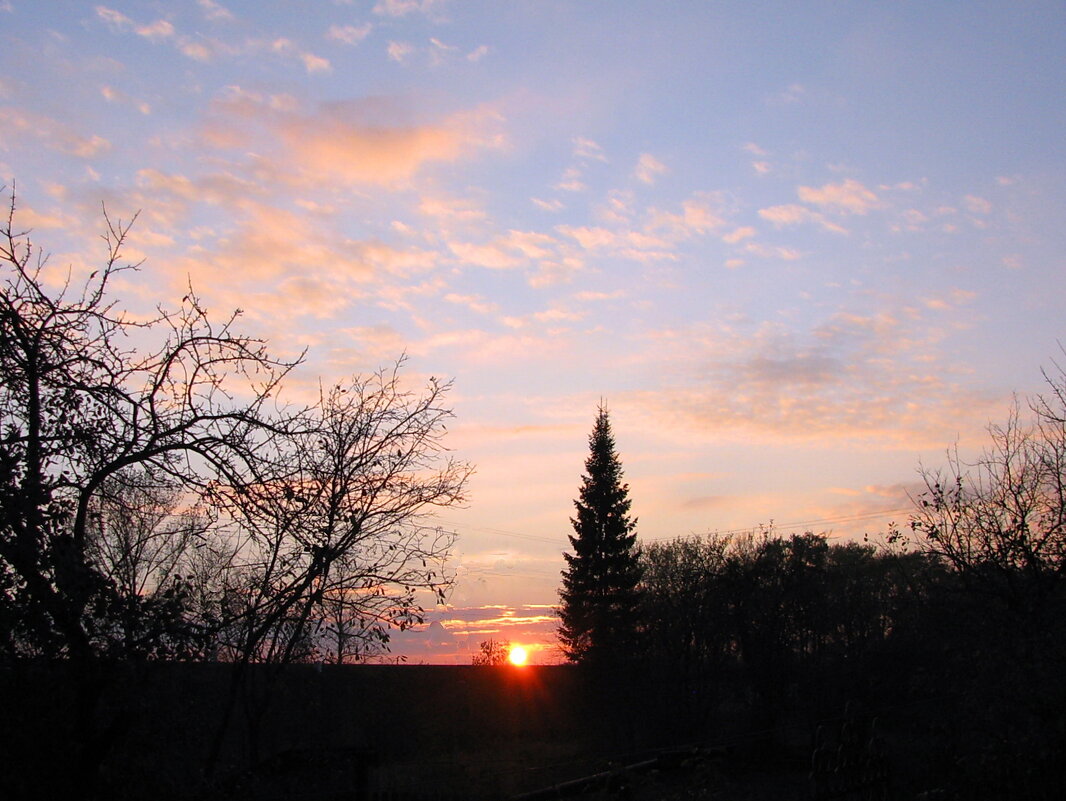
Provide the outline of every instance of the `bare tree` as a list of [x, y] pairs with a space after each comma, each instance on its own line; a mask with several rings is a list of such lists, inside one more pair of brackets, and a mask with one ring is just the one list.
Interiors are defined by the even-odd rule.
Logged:
[[286, 661], [285, 644], [269, 634], [272, 627], [283, 619], [296, 619], [303, 625], [322, 621], [327, 598], [363, 620], [363, 628], [387, 642], [387, 629], [422, 622], [417, 592], [424, 589], [442, 600], [450, 581], [444, 566], [454, 536], [420, 521], [431, 508], [460, 504], [471, 467], [448, 456], [441, 442], [451, 411], [443, 404], [450, 385], [431, 379], [421, 394], [403, 389], [398, 364], [391, 369], [356, 378], [323, 392], [319, 404], [305, 416], [301, 431], [285, 440], [270, 458], [281, 468], [269, 481], [237, 486], [219, 484], [213, 488], [212, 499], [234, 522], [245, 543], [241, 555], [248, 578], [248, 612], [244, 649], [252, 660]]
[[1066, 395], [1061, 375], [1058, 381], [1050, 380], [1052, 394], [1037, 398], [1030, 406], [1031, 416], [1015, 401], [1004, 424], [989, 426], [991, 444], [974, 463], [964, 462], [956, 451], [950, 453], [946, 471], [923, 471], [926, 489], [917, 499], [910, 527], [923, 538], [929, 551], [954, 568], [972, 587], [1002, 599], [1010, 609], [1029, 615], [1042, 607], [1048, 596], [1059, 588], [1066, 573]]
[[[147, 322], [124, 313], [110, 296], [115, 275], [137, 267], [121, 263], [130, 225], [104, 216], [104, 265], [80, 281], [72, 273], [54, 290], [45, 256], [16, 224], [13, 193], [7, 218], [0, 226], [0, 617], [4, 651], [11, 656], [41, 655], [90, 665], [101, 656], [126, 659], [186, 654], [191, 646], [234, 659], [236, 685], [250, 661], [290, 661], [315, 648], [329, 600], [342, 600], [361, 637], [385, 644], [389, 628], [421, 620], [420, 591], [443, 595], [450, 582], [443, 568], [452, 537], [420, 523], [423, 511], [461, 502], [470, 467], [451, 458], [443, 446], [449, 384], [431, 379], [421, 394], [405, 390], [396, 367], [331, 388], [312, 409], [285, 407], [276, 400], [286, 374], [299, 362], [272, 357], [263, 342], [235, 332], [239, 311], [216, 325], [191, 290], [176, 310], [161, 310]], [[100, 689], [87, 678], [80, 714], [83, 768], [89, 771], [106, 744], [92, 723]]]
[[[3, 485], [0, 555], [12, 570], [32, 621], [35, 644], [49, 654], [86, 655], [109, 646], [110, 627], [93, 622], [94, 603], [113, 589], [89, 559], [94, 517], [114, 483], [138, 471], [158, 477], [174, 488], [195, 494], [221, 482], [232, 487], [262, 481], [264, 445], [290, 433], [290, 420], [272, 414], [268, 399], [292, 365], [269, 356], [263, 343], [233, 332], [234, 316], [220, 326], [212, 323], [191, 292], [177, 311], [160, 313], [152, 322], [137, 322], [119, 310], [108, 294], [114, 276], [133, 266], [121, 264], [121, 253], [130, 225], [106, 219], [104, 265], [79, 284], [70, 275], [59, 289], [51, 292], [44, 279], [46, 259], [14, 222], [14, 197], [0, 234], [0, 368], [4, 377], [0, 386], [0, 479]], [[146, 349], [133, 349], [131, 341], [150, 343]]]
[[96, 568], [113, 581], [124, 595], [141, 596], [166, 586], [177, 578], [187, 551], [200, 543], [215, 523], [215, 517], [203, 506], [184, 507], [182, 489], [168, 478], [157, 478], [146, 472], [126, 470], [108, 479], [101, 485], [90, 515], [90, 532], [87, 543], [89, 556]]

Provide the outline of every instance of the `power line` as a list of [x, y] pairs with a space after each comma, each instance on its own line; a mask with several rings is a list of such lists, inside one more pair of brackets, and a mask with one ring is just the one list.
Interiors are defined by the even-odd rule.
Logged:
[[[777, 524], [772, 522], [768, 527], [774, 530], [788, 530], [812, 526], [828, 525], [878, 519], [909, 512], [911, 508], [904, 508], [876, 511]], [[565, 543], [558, 538], [541, 536], [494, 527], [460, 524], [454, 521], [437, 518], [440, 522], [448, 524], [453, 529], [451, 533], [459, 535], [455, 528], [471, 531], [487, 532], [510, 538], [560, 545]], [[726, 530], [712, 530], [644, 539], [645, 542], [658, 542], [676, 539], [682, 537], [741, 534], [756, 530], [763, 524], [752, 525]]]
[[558, 545], [561, 541], [557, 538], [552, 538], [507, 530], [499, 528], [462, 524], [440, 518], [435, 518], [438, 520], [449, 525], [469, 530], [489, 532], [509, 537], [534, 541], [544, 542]]

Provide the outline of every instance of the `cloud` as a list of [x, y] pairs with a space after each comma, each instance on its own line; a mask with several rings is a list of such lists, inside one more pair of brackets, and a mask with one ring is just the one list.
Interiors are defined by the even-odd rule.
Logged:
[[[536, 664], [556, 663], [562, 661], [556, 641], [557, 616], [551, 604], [506, 604], [447, 606], [429, 612], [430, 623], [392, 634], [390, 645], [393, 653], [405, 655], [410, 662], [426, 661], [438, 664], [469, 665], [481, 642], [490, 639], [520, 643], [530, 650], [530, 662]], [[463, 578], [462, 584], [468, 585], [486, 580], [478, 573]]]
[[531, 198], [531, 202], [538, 208], [542, 210], [554, 213], [563, 210], [565, 207], [563, 203], [559, 199], [545, 200], [538, 198]]
[[18, 210], [18, 220], [20, 228], [24, 230], [58, 229], [73, 228], [77, 225], [77, 221], [70, 218], [60, 212], [46, 213], [40, 212], [30, 206], [20, 203]]
[[156, 42], [174, 37], [175, 31], [173, 24], [166, 20], [161, 19], [147, 24], [139, 24], [125, 14], [105, 6], [95, 6], [96, 15], [115, 33], [131, 31], [140, 36]]
[[561, 322], [565, 321], [574, 322], [579, 321], [588, 315], [584, 312], [575, 312], [558, 307], [554, 307], [543, 311], [534, 313], [532, 316], [534, 320], [541, 322]]
[[559, 225], [554, 229], [582, 249], [597, 257], [615, 257], [647, 264], [677, 260], [680, 244], [721, 228], [726, 223], [722, 216], [721, 201], [717, 194], [700, 192], [682, 201], [678, 210], [666, 210], [652, 207], [639, 214], [632, 212], [629, 206], [631, 198], [612, 194], [610, 207], [599, 209], [598, 213], [609, 225]]
[[83, 159], [91, 159], [110, 151], [112, 146], [110, 141], [103, 137], [95, 134], [83, 134], [73, 130], [65, 124], [49, 117], [9, 107], [0, 109], [0, 132], [10, 138], [32, 139], [35, 144]]
[[372, 10], [374, 14], [391, 17], [402, 17], [415, 12], [426, 14], [431, 13], [435, 7], [441, 4], [442, 0], [379, 0]]
[[330, 72], [332, 68], [330, 62], [326, 59], [301, 49], [290, 39], [280, 36], [269, 43], [269, 49], [277, 54], [292, 56], [300, 60], [309, 74]]
[[206, 63], [211, 61], [212, 57], [212, 50], [207, 46], [201, 42], [190, 41], [180, 44], [179, 51], [187, 57], [193, 60]]
[[487, 212], [474, 201], [468, 198], [459, 198], [450, 196], [439, 195], [435, 196], [426, 196], [421, 199], [417, 210], [422, 214], [441, 221], [462, 222], [468, 223], [487, 219]]
[[605, 228], [582, 226], [574, 226], [564, 225], [556, 227], [559, 232], [574, 239], [581, 247], [587, 250], [607, 249], [620, 246], [619, 238], [616, 233]]
[[498, 305], [487, 301], [482, 295], [464, 295], [456, 293], [448, 293], [443, 298], [446, 302], [464, 306], [479, 314], [487, 315], [496, 313], [498, 309]]
[[571, 282], [576, 274], [585, 269], [585, 262], [580, 258], [570, 255], [557, 260], [543, 260], [539, 262], [535, 271], [527, 277], [527, 282], [531, 288], [540, 289]]
[[94, 10], [99, 18], [103, 20], [113, 31], [121, 31], [129, 29], [133, 27], [133, 21], [128, 17], [122, 13], [104, 6], [96, 6]]
[[551, 236], [537, 232], [511, 230], [484, 244], [455, 241], [448, 242], [448, 247], [462, 263], [492, 269], [509, 269], [525, 265], [532, 261], [548, 259], [553, 255], [552, 250], [557, 241]]
[[303, 62], [308, 73], [312, 74], [319, 73], [327, 73], [332, 71], [332, 67], [328, 59], [322, 58], [310, 53], [302, 53], [300, 57]]
[[414, 46], [405, 42], [389, 41], [386, 50], [389, 59], [402, 64], [415, 50]]
[[620, 299], [626, 296], [625, 290], [618, 289], [611, 292], [593, 291], [583, 291], [573, 295], [576, 300], [593, 302]]
[[781, 246], [770, 246], [755, 242], [749, 242], [745, 247], [745, 252], [762, 258], [773, 259], [778, 259], [786, 261], [794, 261], [799, 259], [803, 256], [798, 250]]
[[976, 297], [976, 293], [966, 290], [954, 289], [946, 296], [922, 298], [923, 305], [930, 309], [940, 311], [950, 310], [969, 303]]
[[512, 228], [501, 240], [509, 247], [520, 252], [529, 259], [543, 259], [550, 255], [552, 247], [556, 244], [556, 240], [549, 235], [538, 232], [513, 230]]
[[332, 103], [309, 112], [274, 103], [272, 98], [265, 98], [236, 89], [214, 104], [214, 112], [206, 126], [207, 139], [220, 148], [247, 151], [252, 141], [263, 155], [257, 167], [273, 172], [276, 181], [328, 185], [364, 184], [393, 185], [406, 182], [427, 164], [457, 161], [481, 148], [499, 146], [500, 137], [493, 130], [499, 126], [499, 115], [487, 107], [457, 113], [435, 123], [419, 125], [392, 124], [372, 103]]
[[593, 140], [582, 137], [575, 137], [573, 140], [573, 153], [574, 157], [588, 160], [607, 162], [608, 160], [600, 145]]
[[175, 32], [174, 26], [170, 22], [163, 20], [158, 20], [150, 24], [136, 27], [135, 32], [139, 35], [153, 41], [157, 41], [172, 37]]
[[349, 25], [333, 25], [327, 30], [326, 38], [335, 41], [352, 46], [356, 45], [363, 41], [370, 33], [373, 27], [371, 23], [365, 23], [359, 26]]
[[197, 0], [198, 4], [204, 11], [205, 18], [212, 21], [219, 20], [234, 20], [234, 15], [228, 9], [211, 0]]
[[865, 214], [878, 205], [878, 198], [873, 192], [854, 179], [847, 179], [843, 182], [836, 184], [826, 184], [820, 188], [801, 186], [797, 189], [801, 201], [842, 213]]
[[980, 426], [994, 399], [963, 387], [952, 381], [952, 371], [936, 354], [937, 331], [912, 310], [902, 309], [895, 314], [884, 311], [867, 314], [839, 312], [806, 330], [793, 329], [781, 323], [707, 323], [656, 332], [650, 343], [647, 358], [656, 359], [667, 385], [636, 395], [651, 413], [697, 430], [766, 436], [770, 440], [877, 439], [888, 447], [936, 446], [950, 441], [964, 420]]
[[814, 223], [831, 232], [846, 234], [847, 230], [841, 226], [828, 220], [825, 216], [806, 207], [796, 204], [788, 204], [759, 209], [759, 216], [773, 224], [777, 228], [807, 223]]
[[683, 201], [680, 212], [669, 212], [658, 209], [650, 209], [644, 226], [645, 230], [666, 236], [672, 242], [679, 242], [697, 235], [701, 235], [724, 226], [726, 222], [722, 215], [722, 201], [716, 194], [700, 192]]
[[382, 243], [350, 240], [331, 228], [329, 218], [322, 218], [246, 199], [241, 202], [236, 223], [207, 234], [201, 243], [195, 241], [178, 254], [153, 253], [149, 266], [163, 274], [172, 292], [183, 292], [189, 282], [205, 294], [206, 301], [227, 308], [244, 308], [271, 341], [286, 342], [294, 318], [332, 319], [355, 302], [386, 297], [391, 282], [411, 287], [410, 276], [433, 268], [437, 254], [417, 249], [398, 249]]
[[747, 226], [743, 227], [738, 227], [728, 234], [722, 236], [722, 240], [729, 244], [735, 244], [748, 238], [756, 236], [756, 231], [753, 227]]
[[560, 182], [555, 185], [554, 188], [561, 191], [574, 192], [581, 192], [587, 188], [585, 184], [580, 180], [582, 173], [578, 168], [572, 167], [565, 170]]
[[466, 54], [465, 58], [469, 61], [474, 63], [478, 62], [490, 52], [490, 48], [485, 45], [481, 45]]
[[634, 176], [640, 181], [646, 184], [653, 184], [657, 176], [665, 174], [670, 171], [664, 164], [649, 153], [644, 153], [640, 155], [634, 171]]
[[774, 102], [786, 104], [793, 104], [798, 103], [803, 99], [806, 94], [807, 90], [802, 84], [794, 83], [771, 99]]
[[100, 87], [100, 95], [109, 102], [124, 103], [147, 115], [151, 113], [151, 107], [148, 102], [134, 100], [124, 92], [118, 90], [113, 86], [105, 84]]
[[[120, 12], [105, 6], [95, 6], [96, 14], [113, 33], [133, 33], [156, 43], [168, 42], [180, 53], [186, 57], [199, 62], [208, 63], [218, 56], [248, 56], [269, 52], [300, 61], [309, 73], [319, 73], [328, 71], [328, 60], [299, 48], [291, 39], [281, 37], [272, 39], [249, 38], [239, 42], [226, 42], [200, 35], [196, 36], [181, 35], [170, 21], [162, 19], [149, 23], [140, 23]], [[230, 20], [234, 17], [227, 9], [208, 0], [200, 3], [208, 20]]]
[[990, 213], [992, 209], [992, 204], [987, 200], [978, 196], [968, 195], [963, 198], [963, 204], [966, 209], [972, 213], [977, 214], [986, 215]]
[[510, 253], [498, 242], [481, 245], [464, 242], [449, 242], [448, 247], [461, 263], [493, 269], [509, 269], [521, 266], [523, 260]]
[[145, 194], [145, 201], [150, 194], [155, 200], [145, 208], [150, 208], [177, 199], [186, 204], [200, 202], [212, 205], [229, 205], [237, 209], [245, 202], [263, 194], [263, 188], [248, 180], [244, 180], [227, 173], [210, 174], [193, 179], [180, 174], [167, 173], [151, 168], [144, 168], [135, 173], [135, 185]]

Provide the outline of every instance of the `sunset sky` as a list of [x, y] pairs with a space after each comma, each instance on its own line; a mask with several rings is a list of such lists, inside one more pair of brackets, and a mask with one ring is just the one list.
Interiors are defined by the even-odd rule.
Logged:
[[20, 220], [61, 266], [89, 270], [100, 253], [101, 202], [115, 218], [141, 211], [127, 256], [146, 263], [119, 288], [131, 309], [181, 299], [191, 283], [214, 313], [245, 309], [245, 330], [268, 337], [280, 353], [310, 349], [295, 392], [408, 355], [408, 376], [454, 378], [449, 446], [477, 466], [466, 508], [439, 514], [438, 524], [458, 533], [450, 607], [431, 610], [429, 630], [398, 636], [394, 652], [416, 661], [467, 662], [488, 636], [533, 645], [532, 662], [554, 661], [552, 615], [572, 508], [598, 403], [608, 404], [643, 541], [775, 523], [784, 534], [810, 529], [850, 538], [905, 522], [920, 463], [935, 468], [950, 445], [975, 454], [988, 421], [1004, 418], [1012, 393], [1036, 392], [1066, 336], [1066, 5], [1060, 2], [638, 2], [634, 0], [257, 0], [253, 2], [0, 0], [0, 182], [17, 189]]

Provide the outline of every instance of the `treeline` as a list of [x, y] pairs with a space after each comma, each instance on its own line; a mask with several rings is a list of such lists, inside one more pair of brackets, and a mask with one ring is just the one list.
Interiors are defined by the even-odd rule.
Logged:
[[784, 537], [770, 530], [744, 536], [687, 538], [640, 547], [607, 411], [600, 408], [592, 434], [560, 594], [560, 645], [589, 679], [589, 696], [598, 704], [603, 735], [648, 747], [655, 743], [706, 742], [743, 732], [762, 732], [772, 740], [789, 731], [807, 744], [820, 722], [862, 709], [868, 734], [873, 716], [881, 718], [885, 744], [893, 746], [898, 776], [906, 776], [914, 793], [938, 790], [958, 798], [1059, 798], [1066, 779], [1066, 543], [1066, 371], [1045, 372], [1046, 393], [1014, 405], [1004, 423], [989, 426], [990, 445], [972, 462], [949, 450], [943, 470], [924, 470], [907, 525], [860, 544], [809, 533]]
[[[1000, 528], [998, 539], [989, 535], [987, 510], [971, 519], [985, 525], [965, 535], [967, 558], [954, 562], [939, 550], [950, 528], [959, 538], [960, 515], [947, 527], [935, 496], [939, 482], [933, 477], [929, 494], [921, 500], [907, 537], [895, 531], [879, 545], [837, 541], [810, 533], [785, 537], [769, 531], [744, 536], [688, 538], [648, 546], [642, 552], [640, 632], [633, 668], [646, 697], [648, 720], [659, 721], [658, 737], [697, 741], [742, 731], [764, 733], [767, 741], [797, 741], [846, 711], [879, 721], [879, 737], [888, 753], [899, 798], [939, 789], [952, 798], [1057, 798], [1066, 779], [1066, 616], [1061, 536], [1045, 513]], [[1039, 564], [1033, 549], [1058, 536], [1060, 545]], [[1024, 528], [1031, 547], [1005, 547]], [[967, 503], [978, 504], [977, 495], [967, 492]]]
[[[640, 647], [635, 656], [650, 719], [660, 722], [659, 736], [691, 741], [740, 732], [763, 732], [768, 740], [812, 731], [848, 711], [879, 722], [901, 798], [940, 788], [950, 798], [1057, 798], [1066, 777], [1062, 758], [1066, 741], [1066, 602], [1060, 581], [1050, 590], [1048, 572], [994, 566], [985, 559], [973, 569], [983, 578], [995, 573], [996, 593], [927, 548], [912, 550], [899, 535], [882, 545], [830, 541], [824, 534], [759, 534], [683, 539], [644, 548]], [[1039, 596], [1040, 606], [1015, 604], [1015, 596]]]
[[743, 697], [764, 716], [788, 706], [816, 704], [860, 691], [861, 680], [902, 632], [919, 627], [933, 585], [944, 573], [924, 555], [879, 551], [869, 544], [830, 542], [825, 536], [806, 533], [785, 538], [765, 531], [744, 536], [689, 538], [651, 545], [642, 552], [641, 656], [661, 675], [669, 677], [688, 698], [698, 698], [704, 712], [711, 712], [728, 694]]

